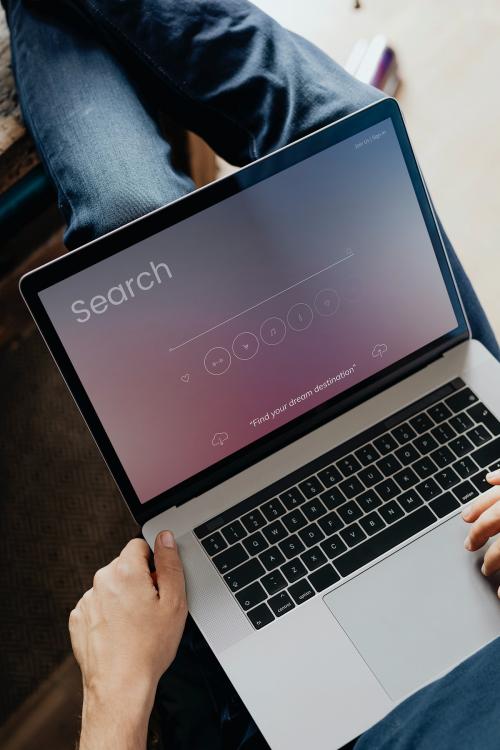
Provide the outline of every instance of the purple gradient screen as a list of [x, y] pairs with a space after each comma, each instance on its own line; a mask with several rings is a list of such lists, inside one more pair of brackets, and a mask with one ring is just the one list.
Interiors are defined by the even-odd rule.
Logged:
[[141, 502], [145, 502], [454, 329], [457, 323], [391, 121], [386, 121], [352, 137], [44, 290], [39, 295]]

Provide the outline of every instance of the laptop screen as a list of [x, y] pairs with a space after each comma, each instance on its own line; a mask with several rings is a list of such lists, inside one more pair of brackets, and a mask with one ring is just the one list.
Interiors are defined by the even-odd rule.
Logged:
[[391, 119], [387, 119], [247, 188], [218, 203], [41, 291], [40, 298], [141, 503], [149, 501], [361, 382], [456, 328], [457, 322]]

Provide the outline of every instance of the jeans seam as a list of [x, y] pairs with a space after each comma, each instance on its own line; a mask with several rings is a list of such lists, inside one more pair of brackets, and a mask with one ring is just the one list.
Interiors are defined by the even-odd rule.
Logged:
[[[149, 65], [153, 70], [158, 72], [178, 94], [191, 103], [195, 103], [196, 99], [188, 92], [180, 88], [170, 77], [162, 65], [158, 65], [151, 57], [132, 40], [111, 20], [104, 15], [104, 14], [91, 0], [87, 0], [88, 4], [97, 15], [101, 17], [105, 24], [112, 28], [117, 35], [142, 58], [146, 60]], [[204, 104], [203, 106], [222, 117], [233, 126], [245, 133], [250, 140], [249, 156], [251, 160], [257, 159], [257, 153], [255, 139], [252, 133], [231, 118], [227, 114], [218, 112], [210, 105]]]
[[[45, 167], [58, 192], [60, 192], [67, 203], [71, 214], [75, 214], [74, 207], [63, 185], [52, 168], [51, 163], [46, 150], [37, 124], [32, 112], [32, 108], [30, 104], [31, 97], [30, 88], [26, 85], [25, 94], [21, 107], [23, 118], [26, 122], [28, 129], [32, 131], [37, 150], [40, 154]], [[23, 33], [16, 34], [18, 50], [15, 50], [15, 45], [11, 44], [11, 52], [13, 68], [17, 70], [16, 64], [18, 57], [26, 58], [26, 51], [24, 47]], [[16, 3], [11, 9], [11, 19], [13, 23], [17, 23], [20, 3]]]

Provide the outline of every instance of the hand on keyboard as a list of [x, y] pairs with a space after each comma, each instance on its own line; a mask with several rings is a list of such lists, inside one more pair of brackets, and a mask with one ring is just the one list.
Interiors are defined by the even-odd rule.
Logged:
[[[470, 551], [475, 551], [479, 549], [492, 537], [500, 532], [500, 468], [486, 475], [486, 480], [492, 486], [480, 495], [474, 503], [462, 513], [465, 522], [473, 524], [465, 541], [465, 548]], [[482, 568], [482, 573], [488, 576], [500, 570], [500, 539], [498, 539], [487, 550]], [[498, 593], [500, 598], [500, 588]]]

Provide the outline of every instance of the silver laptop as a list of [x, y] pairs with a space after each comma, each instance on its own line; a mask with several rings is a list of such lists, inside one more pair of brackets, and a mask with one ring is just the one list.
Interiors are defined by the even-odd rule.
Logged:
[[21, 291], [130, 509], [151, 545], [159, 529], [173, 529], [185, 563], [190, 612], [273, 750], [340, 747], [379, 720], [399, 701], [451, 668], [500, 633], [496, 590], [480, 573], [481, 556], [464, 552], [466, 529], [460, 515], [463, 506], [485, 488], [485, 471], [500, 464], [500, 366], [481, 344], [471, 338], [433, 212], [396, 102], [389, 98], [306, 137], [221, 180], [30, 273], [21, 280]]

